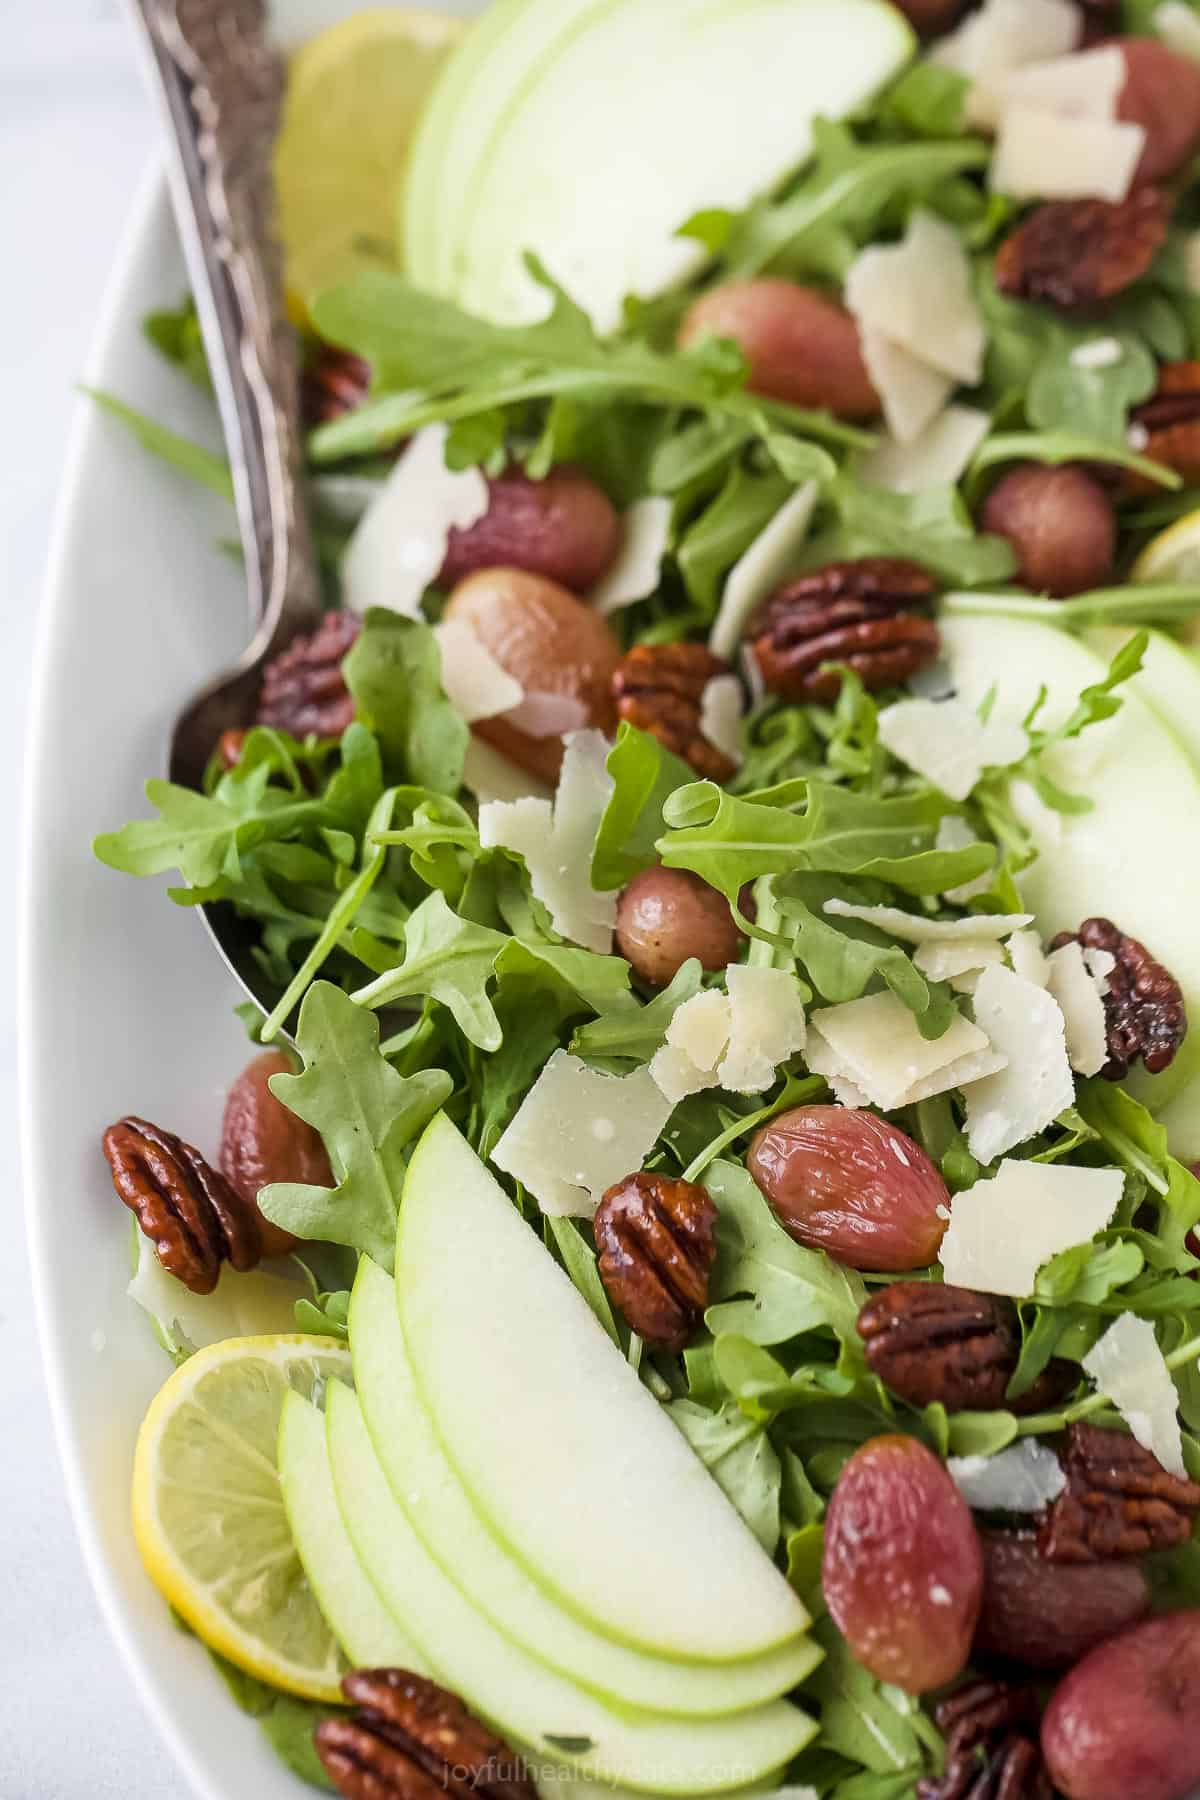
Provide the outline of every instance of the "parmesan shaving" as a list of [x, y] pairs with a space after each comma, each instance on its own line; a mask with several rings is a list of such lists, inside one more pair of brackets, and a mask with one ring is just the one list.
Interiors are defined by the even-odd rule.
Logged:
[[913, 959], [916, 967], [932, 981], [956, 982], [965, 976], [978, 975], [986, 966], [1004, 961], [1004, 949], [993, 937], [928, 939], [917, 947]]
[[1129, 1312], [1120, 1315], [1082, 1360], [1082, 1365], [1099, 1390], [1117, 1407], [1137, 1442], [1154, 1456], [1173, 1476], [1186, 1477], [1178, 1409], [1178, 1395], [1172, 1376], [1160, 1349], [1151, 1323]]
[[740, 744], [740, 728], [744, 713], [742, 686], [737, 676], [730, 672], [712, 677], [706, 684], [701, 697], [700, 728], [703, 737], [738, 767], [744, 760]]
[[659, 585], [662, 562], [669, 546], [673, 509], [670, 499], [652, 496], [636, 501], [623, 516], [624, 535], [615, 562], [591, 592], [589, 601], [600, 613], [609, 614], [653, 594]]
[[1004, 1160], [992, 1180], [981, 1180], [952, 1198], [950, 1222], [938, 1255], [947, 1283], [1023, 1299], [1033, 1292], [1039, 1269], [1055, 1255], [1089, 1241], [1109, 1224], [1124, 1191], [1121, 1171]]
[[1020, 726], [999, 721], [983, 721], [967, 702], [957, 699], [938, 701], [906, 698], [879, 712], [878, 723], [880, 741], [899, 759], [954, 800], [967, 800], [986, 768], [1012, 766], [1028, 753], [1028, 737]]
[[1062, 117], [1110, 121], [1117, 119], [1119, 100], [1128, 76], [1123, 52], [1117, 45], [1108, 45], [1029, 64], [1004, 76], [995, 88], [1002, 111], [1013, 105], [1036, 108]]
[[1019, 199], [1061, 199], [1092, 198], [1118, 203], [1127, 197], [1147, 139], [1142, 126], [1120, 121], [1068, 117], [1016, 103], [1003, 111], [989, 178], [993, 191]]
[[864, 249], [851, 266], [845, 280], [845, 303], [862, 327], [878, 333], [950, 381], [974, 386], [981, 378], [987, 334], [974, 297], [970, 264], [957, 231], [932, 213], [917, 208], [911, 215], [904, 239], [897, 245]]
[[469, 740], [464, 761], [463, 784], [479, 803], [515, 801], [530, 798], [549, 800], [553, 790], [473, 734]]
[[718, 1071], [721, 1087], [744, 1094], [762, 1093], [775, 1081], [777, 1069], [805, 1047], [807, 1030], [803, 996], [792, 972], [769, 967], [730, 965], [726, 973], [730, 1012], [729, 1045]]
[[990, 416], [978, 409], [961, 405], [949, 405], [934, 417], [921, 433], [907, 443], [895, 437], [886, 437], [859, 462], [858, 474], [863, 483], [901, 493], [916, 493], [935, 487], [957, 484], [992, 426]]
[[645, 1067], [623, 1077], [597, 1071], [563, 1050], [556, 1050], [491, 1153], [491, 1161], [530, 1190], [544, 1213], [556, 1216], [590, 1216], [606, 1189], [644, 1165], [673, 1108]]
[[1059, 1006], [1049, 993], [1003, 966], [985, 969], [973, 997], [975, 1018], [994, 1048], [1007, 1058], [1007, 1068], [973, 1084], [966, 1091], [967, 1137], [969, 1150], [981, 1163], [989, 1163], [1048, 1127], [1074, 1100], [1074, 1083], [1066, 1045], [1065, 1022]]
[[923, 1039], [913, 1014], [890, 990], [815, 1012], [812, 1021], [831, 1055], [828, 1067], [850, 1082], [875, 1106], [887, 1112], [910, 1103], [914, 1090], [920, 1088], [922, 1098], [945, 1089], [947, 1071], [989, 1047], [984, 1031], [958, 1015], [940, 1039]]
[[1026, 981], [1040, 987], [1047, 987], [1049, 979], [1049, 965], [1037, 933], [1031, 930], [1023, 930], [1013, 934], [1007, 945], [1011, 965], [1016, 974]]
[[816, 482], [806, 482], [796, 491], [737, 561], [727, 578], [719, 610], [709, 640], [710, 650], [729, 662], [735, 656], [747, 622], [757, 607], [792, 570], [808, 535], [819, 492]]
[[860, 336], [864, 362], [873, 385], [880, 398], [885, 421], [891, 437], [901, 445], [910, 445], [920, 440], [943, 410], [954, 386], [953, 381], [928, 365], [883, 333], [871, 327], [862, 326]]
[[1109, 1060], [1106, 1017], [1102, 996], [1086, 965], [1082, 948], [1077, 940], [1071, 940], [1050, 954], [1048, 961], [1048, 989], [1060, 1006], [1064, 1018], [1068, 1053], [1073, 1069], [1085, 1076], [1097, 1075]]
[[524, 689], [497, 661], [468, 622], [448, 618], [433, 628], [440, 655], [442, 686], [447, 698], [467, 723], [497, 716], [519, 706], [524, 698]]
[[608, 742], [599, 731], [585, 731], [570, 735], [554, 803], [540, 799], [520, 799], [510, 803], [491, 801], [479, 807], [480, 844], [485, 848], [503, 847], [524, 857], [534, 894], [549, 910], [554, 928], [571, 941], [602, 954], [611, 951], [617, 895], [595, 891], [590, 882], [591, 857], [599, 825], [614, 784], [606, 768]]
[[1066, 1477], [1058, 1458], [1051, 1450], [1033, 1438], [1024, 1438], [991, 1456], [979, 1455], [947, 1458], [947, 1469], [968, 1505], [976, 1510], [1021, 1513], [1038, 1513], [1066, 1490]]
[[347, 546], [341, 569], [343, 596], [348, 609], [362, 614], [375, 605], [412, 617], [420, 617], [422, 596], [443, 567], [451, 529], [467, 529], [486, 514], [489, 504], [488, 484], [478, 469], [451, 471], [445, 465], [446, 426], [433, 424], [417, 434], [362, 517]]
[[823, 910], [827, 915], [856, 920], [873, 926], [900, 940], [918, 944], [948, 941], [970, 941], [978, 939], [1001, 939], [1033, 922], [1030, 914], [997, 915], [977, 914], [954, 920], [924, 918], [889, 906], [865, 906], [833, 898], [825, 903]]

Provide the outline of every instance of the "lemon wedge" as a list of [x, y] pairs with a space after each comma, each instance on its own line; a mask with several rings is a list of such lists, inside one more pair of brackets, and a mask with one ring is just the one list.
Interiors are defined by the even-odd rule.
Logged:
[[1135, 582], [1200, 582], [1200, 507], [1176, 521], [1155, 536], [1143, 550], [1133, 567], [1132, 576]]
[[442, 14], [401, 7], [380, 7], [357, 12], [310, 40], [291, 60], [282, 126], [275, 151], [275, 176], [290, 310], [305, 313], [307, 300], [322, 289], [366, 269], [396, 267], [399, 200], [411, 139], [428, 95], [444, 61], [465, 33], [465, 21]]
[[244, 1670], [275, 1687], [316, 1700], [338, 1701], [345, 1662], [311, 1591], [292, 1540], [278, 1476], [276, 1449], [284, 1398], [290, 1390], [319, 1402], [330, 1379], [352, 1380], [349, 1350], [334, 1338], [288, 1335], [229, 1339], [197, 1352], [178, 1368], [152, 1402], [138, 1436], [133, 1481], [133, 1518], [136, 1540], [147, 1571], [166, 1599], [207, 1645]]

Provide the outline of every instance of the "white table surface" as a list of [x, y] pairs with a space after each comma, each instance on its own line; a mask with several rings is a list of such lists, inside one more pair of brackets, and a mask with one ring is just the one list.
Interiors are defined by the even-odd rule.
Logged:
[[30, 664], [48, 539], [72, 410], [105, 281], [139, 176], [153, 153], [154, 130], [117, 0], [0, 0], [0, 405], [0, 782], [9, 853], [0, 889], [0, 933], [10, 964], [0, 987], [8, 1011], [0, 1038], [0, 1208], [6, 1239], [0, 1262], [0, 1721], [0, 1800], [182, 1800], [182, 1783], [130, 1690], [91, 1594], [64, 1496], [40, 1370], [23, 1245], [12, 1015], [15, 890], [12, 865], [18, 815]]

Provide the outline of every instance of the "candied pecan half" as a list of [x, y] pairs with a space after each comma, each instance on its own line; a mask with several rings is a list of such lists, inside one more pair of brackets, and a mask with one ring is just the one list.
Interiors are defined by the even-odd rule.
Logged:
[[1053, 1792], [1037, 1743], [1039, 1709], [1033, 1690], [995, 1681], [975, 1680], [958, 1690], [936, 1709], [935, 1718], [946, 1739], [946, 1760], [943, 1776], [920, 1781], [916, 1788], [917, 1800], [1052, 1800]]
[[347, 611], [330, 611], [313, 634], [298, 638], [265, 667], [256, 723], [285, 731], [298, 740], [310, 736], [338, 738], [354, 718], [354, 703], [342, 677], [341, 664], [361, 632], [361, 619]]
[[1009, 297], [1049, 303], [1063, 310], [1091, 308], [1114, 298], [1144, 276], [1165, 242], [1170, 215], [1170, 202], [1159, 189], [1142, 185], [1120, 203], [1091, 199], [1051, 202], [1040, 206], [998, 247], [994, 270], [998, 289]]
[[901, 1280], [882, 1289], [861, 1309], [857, 1323], [869, 1367], [893, 1393], [917, 1407], [941, 1401], [950, 1411], [1010, 1409], [1018, 1414], [1042, 1410], [1071, 1390], [1078, 1378], [1075, 1366], [1056, 1358], [1020, 1400], [1010, 1402], [1006, 1393], [1019, 1359], [1020, 1333], [1015, 1307], [1007, 1299], [947, 1284]]
[[[1130, 417], [1132, 444], [1140, 453], [1180, 474], [1188, 485], [1200, 484], [1200, 361], [1184, 360], [1161, 365], [1156, 393], [1148, 400], [1132, 410]], [[1132, 475], [1126, 485], [1149, 492], [1151, 485], [1144, 477]]]
[[714, 677], [729, 673], [728, 665], [702, 645], [685, 641], [660, 645], [640, 645], [625, 654], [612, 677], [612, 692], [619, 718], [652, 735], [691, 766], [700, 777], [723, 783], [732, 776], [736, 765], [701, 733], [701, 715], [704, 690]]
[[835, 699], [843, 681], [838, 664], [849, 666], [871, 691], [897, 685], [937, 658], [941, 641], [935, 622], [912, 609], [929, 604], [937, 593], [934, 582], [918, 565], [899, 559], [864, 558], [825, 565], [781, 586], [751, 620], [747, 634], [766, 687], [795, 701], [823, 702]]
[[343, 1800], [432, 1800], [448, 1795], [454, 1800], [536, 1800], [535, 1790], [524, 1761], [467, 1710], [458, 1698], [424, 1678], [400, 1669], [355, 1670], [343, 1678], [342, 1688], [357, 1709], [350, 1716], [323, 1719], [314, 1732], [315, 1749], [326, 1772]]
[[308, 427], [331, 422], [356, 409], [368, 396], [372, 371], [366, 361], [350, 352], [322, 343], [311, 355], [304, 369], [301, 386], [302, 417]]
[[173, 1134], [139, 1118], [128, 1115], [108, 1128], [101, 1143], [118, 1197], [135, 1213], [142, 1231], [151, 1240], [164, 1267], [196, 1294], [210, 1293], [216, 1285], [224, 1260], [241, 1272], [255, 1267], [263, 1255], [258, 1215], [196, 1149]]
[[1075, 940], [1085, 948], [1106, 951], [1115, 958], [1115, 965], [1107, 977], [1108, 991], [1104, 999], [1109, 1060], [1101, 1072], [1107, 1080], [1123, 1080], [1133, 1062], [1141, 1060], [1149, 1073], [1158, 1074], [1169, 1066], [1187, 1035], [1188, 1023], [1181, 986], [1138, 940], [1121, 931], [1111, 920], [1097, 916], [1084, 921], [1076, 932], [1060, 932], [1051, 943], [1051, 950]]
[[606, 1191], [595, 1214], [594, 1227], [601, 1277], [607, 1292], [629, 1324], [651, 1347], [677, 1353], [683, 1350], [700, 1321], [707, 1302], [709, 1278], [715, 1257], [716, 1206], [699, 1184], [642, 1171], [629, 1176]]
[[1200, 1513], [1200, 1484], [1170, 1474], [1152, 1454], [1124, 1433], [1082, 1422], [1069, 1427], [1064, 1466], [1068, 1486], [1049, 1507], [1038, 1533], [1038, 1548], [1050, 1562], [1081, 1563], [1136, 1556], [1173, 1547], [1187, 1540]]

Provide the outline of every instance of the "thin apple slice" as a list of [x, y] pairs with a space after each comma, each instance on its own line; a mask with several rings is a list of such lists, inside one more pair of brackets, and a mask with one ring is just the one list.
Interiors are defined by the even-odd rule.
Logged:
[[400, 1210], [396, 1263], [400, 1318], [418, 1389], [460, 1481], [495, 1532], [544, 1589], [607, 1636], [669, 1658], [724, 1663], [758, 1657], [793, 1640], [809, 1623], [803, 1606], [704, 1467], [596, 1320], [591, 1310], [454, 1126], [442, 1114], [429, 1125], [411, 1158]]
[[285, 1396], [278, 1438], [278, 1468], [286, 1513], [297, 1552], [322, 1614], [350, 1663], [356, 1667], [396, 1667], [429, 1677], [435, 1674], [425, 1657], [385, 1605], [358, 1558], [339, 1511], [328, 1454], [325, 1421], [319, 1409], [294, 1390]]
[[360, 1263], [349, 1314], [356, 1387], [377, 1456], [393, 1491], [428, 1551], [474, 1605], [504, 1633], [539, 1658], [610, 1703], [673, 1714], [712, 1717], [747, 1711], [785, 1693], [802, 1681], [820, 1659], [819, 1647], [805, 1636], [758, 1659], [722, 1666], [670, 1661], [612, 1642], [561, 1608], [503, 1546], [470, 1501], [446, 1457], [416, 1388], [398, 1315], [393, 1281], [366, 1257]]
[[[1082, 813], [1038, 812], [1031, 822], [1040, 856], [1019, 878], [1022, 891], [1044, 937], [1076, 929], [1085, 918], [1104, 915], [1145, 944], [1179, 981], [1194, 1025], [1170, 1068], [1155, 1077], [1135, 1068], [1128, 1079], [1131, 1090], [1157, 1113], [1181, 1090], [1200, 1067], [1200, 943], [1189, 902], [1200, 819], [1200, 771], [1148, 701], [1150, 686], [1126, 683], [1121, 711], [1050, 754], [1050, 773], [1063, 788], [1085, 795], [1093, 805]], [[1053, 725], [1067, 717], [1083, 689], [1103, 679], [1108, 660], [1065, 631], [1021, 618], [969, 616], [971, 596], [961, 596], [941, 620], [944, 651], [957, 691], [974, 706], [995, 689], [994, 720], [1019, 723], [1044, 687], [1047, 697], [1038, 724]]]
[[338, 1504], [357, 1554], [397, 1621], [415, 1638], [444, 1683], [508, 1737], [529, 1747], [536, 1755], [612, 1783], [621, 1783], [655, 1794], [699, 1796], [749, 1784], [785, 1765], [815, 1735], [813, 1721], [783, 1700], [752, 1712], [721, 1720], [674, 1719], [653, 1713], [615, 1712], [513, 1644], [477, 1611], [430, 1557], [395, 1498], [376, 1457], [356, 1395], [335, 1381], [326, 1395], [329, 1450]]

